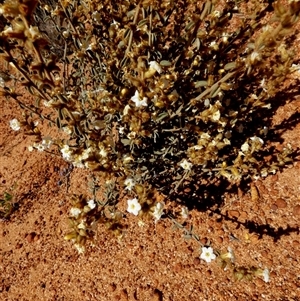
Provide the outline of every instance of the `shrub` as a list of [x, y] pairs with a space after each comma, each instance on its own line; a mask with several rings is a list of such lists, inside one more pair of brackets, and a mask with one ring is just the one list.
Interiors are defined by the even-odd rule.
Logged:
[[[276, 128], [272, 123], [272, 118], [278, 109], [291, 99], [297, 83], [292, 74], [300, 70], [294, 61], [295, 51], [293, 40], [300, 9], [300, 2], [294, 1], [284, 5], [281, 1], [252, 1], [248, 4], [238, 1], [180, 1], [109, 1], [81, 0], [44, 1], [40, 4], [35, 0], [6, 0], [0, 9], [5, 25], [1, 33], [1, 60], [6, 63], [6, 74], [14, 74], [3, 79], [2, 95], [15, 100], [23, 111], [30, 111], [21, 123], [28, 133], [36, 136], [36, 147], [43, 145], [41, 134], [32, 119], [34, 113], [50, 125], [56, 125], [68, 138], [53, 141], [63, 158], [77, 167], [90, 169], [107, 182], [107, 199], [96, 208], [88, 207], [88, 200], [82, 196], [73, 199], [72, 219], [75, 230], [69, 236], [81, 243], [90, 237], [87, 227], [80, 222], [90, 220], [91, 228], [96, 216], [117, 232], [122, 228], [119, 223], [120, 215], [113, 213], [110, 217], [104, 214], [104, 207], [110, 205], [114, 213], [118, 198], [116, 191], [124, 189], [133, 199], [128, 203], [132, 212], [161, 218], [164, 203], [155, 201], [154, 194], [158, 192], [168, 200], [194, 208], [207, 209], [219, 205], [226, 190], [278, 171], [296, 158], [296, 151], [289, 144], [280, 151], [275, 146], [280, 140], [281, 131], [288, 127], [289, 121]], [[33, 96], [35, 102], [24, 104], [17, 89], [24, 86]], [[283, 89], [286, 79], [290, 79], [289, 86]]]

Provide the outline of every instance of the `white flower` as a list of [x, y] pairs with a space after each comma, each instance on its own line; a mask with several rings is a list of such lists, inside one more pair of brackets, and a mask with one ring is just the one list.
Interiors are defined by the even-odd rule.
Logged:
[[124, 129], [124, 127], [120, 127], [119, 129], [119, 133], [120, 135], [124, 134], [125, 127]]
[[107, 152], [104, 147], [100, 147], [99, 155], [104, 158], [105, 157], [107, 156]]
[[45, 149], [50, 148], [50, 147], [52, 143], [52, 139], [49, 137], [45, 137], [42, 141], [42, 145]]
[[92, 199], [87, 202], [87, 203], [90, 208], [90, 209], [94, 209], [96, 206], [96, 204], [94, 200]]
[[125, 186], [126, 186], [125, 190], [127, 190], [131, 191], [135, 185], [135, 182], [132, 180], [134, 179], [128, 178], [124, 181]]
[[11, 120], [10, 121], [10, 125], [11, 129], [15, 131], [19, 131], [20, 129], [20, 123], [17, 119], [13, 119]]
[[180, 164], [181, 167], [185, 170], [191, 170], [192, 164], [193, 163], [188, 162], [185, 158]]
[[81, 210], [79, 208], [73, 207], [70, 209], [70, 215], [73, 217], [77, 218], [81, 212]]
[[213, 260], [216, 259], [216, 255], [214, 253], [212, 248], [210, 247], [202, 247], [202, 252], [200, 256], [200, 258], [204, 260], [209, 263]]
[[253, 142], [260, 143], [262, 146], [264, 143], [264, 141], [260, 138], [256, 136], [250, 138]]
[[33, 146], [28, 146], [28, 151], [31, 152], [34, 150]]
[[150, 61], [149, 64], [149, 68], [152, 69], [153, 69], [159, 73], [163, 72], [162, 71], [162, 69], [160, 65], [155, 61]]
[[163, 213], [164, 203], [162, 202], [158, 202], [154, 208], [154, 212], [152, 214], [154, 217], [157, 222], [161, 217]]
[[72, 161], [73, 166], [77, 167], [78, 168], [84, 168], [85, 166], [82, 161], [82, 155], [75, 155], [74, 159], [73, 157], [73, 163]]
[[136, 217], [141, 209], [141, 207], [140, 203], [139, 203], [137, 198], [133, 198], [135, 199], [131, 199], [127, 201], [128, 205], [127, 211], [130, 213], [134, 214]]
[[181, 209], [181, 213], [180, 213], [182, 217], [182, 218], [187, 219], [188, 217], [189, 212], [187, 208], [188, 207], [182, 207]]
[[44, 151], [45, 149], [44, 145], [42, 144], [34, 143], [33, 146], [40, 152]]
[[64, 132], [69, 135], [72, 134], [72, 131], [71, 127], [67, 126], [64, 126], [63, 129]]
[[141, 101], [139, 94], [140, 93], [136, 90], [135, 94], [132, 98], [131, 96], [131, 100], [135, 103], [136, 107], [148, 106], [147, 105], [147, 99], [148, 98], [144, 97], [143, 98]]
[[62, 149], [61, 150], [62, 155], [64, 159], [69, 160], [71, 160], [72, 155], [72, 151], [71, 151], [69, 146], [68, 145], [64, 145]]
[[247, 152], [249, 149], [249, 145], [246, 141], [241, 147], [242, 152]]

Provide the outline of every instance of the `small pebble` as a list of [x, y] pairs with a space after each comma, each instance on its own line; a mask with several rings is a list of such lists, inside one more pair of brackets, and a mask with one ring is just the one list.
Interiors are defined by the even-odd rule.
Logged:
[[198, 265], [200, 263], [200, 259], [197, 257], [195, 258], [194, 259], [194, 265]]
[[278, 207], [276, 204], [272, 204], [270, 208], [271, 210], [275, 211], [279, 208]]
[[282, 209], [287, 207], [287, 203], [284, 199], [280, 198], [276, 200], [276, 203], [277, 207]]
[[238, 218], [240, 215], [240, 213], [236, 210], [229, 210], [228, 213], [229, 216], [232, 217]]
[[298, 216], [300, 215], [300, 205], [296, 205], [295, 207], [294, 205], [293, 211], [293, 215]]
[[27, 235], [26, 236], [26, 240], [30, 243], [32, 243], [33, 242], [36, 235], [36, 233], [32, 232]]

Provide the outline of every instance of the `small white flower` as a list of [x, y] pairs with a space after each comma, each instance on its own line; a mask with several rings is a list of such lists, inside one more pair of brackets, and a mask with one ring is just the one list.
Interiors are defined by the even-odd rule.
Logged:
[[152, 214], [154, 217], [157, 222], [161, 217], [163, 213], [164, 203], [162, 202], [158, 202], [154, 208], [154, 212]]
[[212, 248], [210, 247], [202, 247], [202, 252], [200, 256], [200, 258], [204, 260], [208, 263], [209, 263], [213, 260], [216, 259], [216, 255], [214, 253]]
[[31, 152], [34, 150], [33, 146], [28, 146], [28, 151]]
[[84, 168], [85, 166], [82, 161], [82, 155], [75, 155], [74, 159], [73, 157], [73, 161], [72, 163], [74, 167], [80, 168]]
[[102, 158], [103, 156], [103, 158], [107, 156], [107, 152], [104, 147], [101, 147], [99, 153]]
[[96, 204], [94, 200], [92, 199], [87, 202], [87, 203], [90, 208], [90, 209], [94, 209], [96, 206]]
[[21, 126], [19, 121], [17, 119], [13, 119], [11, 120], [10, 121], [10, 125], [11, 129], [15, 131], [19, 131]]
[[52, 140], [50, 137], [45, 137], [44, 139], [43, 137], [42, 144], [42, 145], [45, 149], [50, 148], [51, 145], [53, 141]]
[[249, 145], [246, 141], [241, 147], [242, 152], [245, 152], [249, 151]]
[[72, 132], [71, 127], [67, 126], [64, 126], [63, 129], [64, 132], [69, 135], [73, 133]]
[[193, 163], [188, 162], [185, 158], [180, 164], [181, 167], [185, 170], [191, 170], [192, 164]]
[[73, 217], [77, 218], [81, 212], [81, 210], [79, 208], [73, 207], [70, 209], [70, 215]]
[[250, 138], [253, 142], [257, 142], [261, 144], [262, 146], [264, 143], [264, 141], [260, 138], [256, 136]]
[[181, 213], [180, 213], [182, 217], [182, 218], [187, 219], [189, 214], [189, 212], [187, 208], [188, 207], [182, 207], [181, 209]]
[[62, 149], [61, 150], [62, 155], [64, 159], [69, 160], [71, 160], [72, 156], [72, 152], [69, 146], [68, 145], [64, 145]]
[[134, 214], [136, 217], [141, 209], [141, 207], [140, 203], [139, 203], [137, 198], [133, 198], [135, 199], [131, 199], [127, 201], [128, 205], [127, 211], [130, 213]]
[[147, 99], [148, 98], [144, 97], [143, 98], [141, 101], [139, 94], [139, 93], [136, 89], [135, 95], [131, 97], [131, 100], [135, 103], [136, 107], [148, 106], [147, 105]]
[[135, 185], [135, 182], [132, 180], [134, 179], [128, 178], [124, 181], [125, 186], [126, 186], [125, 190], [127, 190], [131, 191]]
[[119, 129], [119, 133], [120, 135], [124, 134], [125, 127], [124, 129], [124, 127], [120, 127]]
[[155, 61], [150, 61], [149, 64], [149, 68], [152, 69], [153, 69], [159, 73], [163, 72], [162, 71], [162, 69], [160, 65]]
[[45, 149], [44, 145], [42, 144], [33, 143], [35, 144], [33, 146], [40, 152], [44, 151]]

